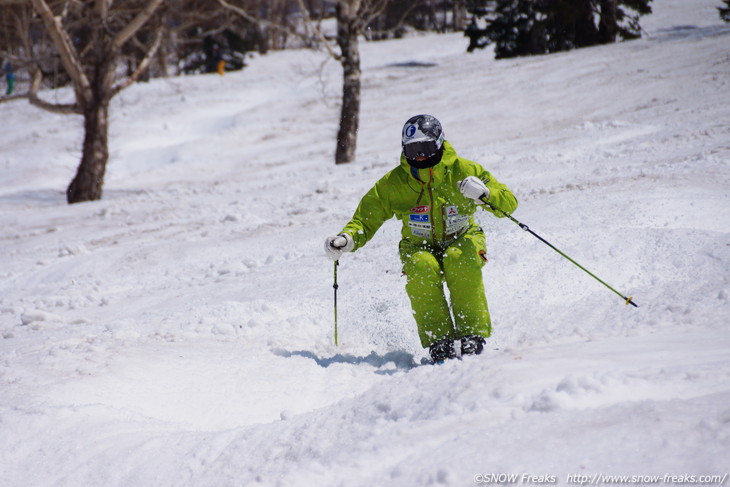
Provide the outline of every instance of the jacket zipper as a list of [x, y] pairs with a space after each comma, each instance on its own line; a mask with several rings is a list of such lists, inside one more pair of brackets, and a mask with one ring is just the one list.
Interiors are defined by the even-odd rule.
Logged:
[[430, 176], [430, 180], [428, 184], [429, 195], [430, 199], [430, 211], [429, 211], [431, 222], [431, 229], [432, 243], [435, 247], [436, 243], [435, 225], [434, 214], [434, 202], [432, 186], [433, 180], [433, 168], [429, 169]]

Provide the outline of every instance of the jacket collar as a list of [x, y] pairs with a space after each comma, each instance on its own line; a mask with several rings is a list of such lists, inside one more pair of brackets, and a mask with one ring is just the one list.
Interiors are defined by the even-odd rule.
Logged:
[[457, 156], [455, 150], [448, 141], [444, 141], [443, 146], [444, 149], [441, 161], [431, 168], [421, 169], [414, 168], [408, 164], [405, 155], [401, 154], [400, 161], [400, 165], [407, 174], [412, 178], [422, 183], [427, 183], [431, 182], [435, 184], [441, 183], [445, 176], [447, 168], [454, 164]]

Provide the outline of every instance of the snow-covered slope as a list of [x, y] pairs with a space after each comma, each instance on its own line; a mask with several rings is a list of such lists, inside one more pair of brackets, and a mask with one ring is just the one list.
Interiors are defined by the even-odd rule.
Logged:
[[[719, 23], [715, 0], [656, 0], [643, 40], [540, 57], [495, 61], [486, 53], [466, 54], [462, 35], [428, 36], [363, 45], [364, 90], [357, 162], [336, 167], [333, 161], [341, 72], [336, 64], [313, 52], [282, 52], [257, 58], [241, 73], [160, 80], [132, 87], [116, 98], [112, 112], [110, 162], [103, 201], [67, 207], [63, 192], [78, 163], [81, 119], [44, 113], [20, 101], [0, 105], [0, 263], [0, 486], [471, 485], [496, 480], [491, 475], [518, 474], [517, 483], [611, 480], [600, 475], [658, 476], [623, 480], [670, 484], [673, 476], [727, 475], [730, 450], [730, 286], [730, 26]], [[485, 354], [436, 366], [424, 365], [397, 258], [398, 224], [389, 221], [364, 249], [341, 260], [338, 301], [340, 348], [333, 344], [333, 266], [322, 254], [323, 237], [342, 228], [362, 194], [398, 160], [400, 126], [411, 115], [424, 112], [438, 116], [459, 154], [480, 162], [513, 189], [521, 204], [515, 216], [639, 304], [635, 309], [509, 221], [478, 215], [488, 235], [490, 262], [483, 271], [495, 329]], [[62, 90], [46, 96], [62, 100], [70, 95]]]

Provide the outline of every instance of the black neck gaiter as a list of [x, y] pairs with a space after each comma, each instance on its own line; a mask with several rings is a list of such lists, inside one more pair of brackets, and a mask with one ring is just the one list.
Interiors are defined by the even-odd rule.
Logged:
[[435, 154], [422, 161], [417, 161], [414, 159], [406, 158], [409, 165], [418, 169], [424, 169], [432, 167], [439, 163], [443, 155], [443, 145]]

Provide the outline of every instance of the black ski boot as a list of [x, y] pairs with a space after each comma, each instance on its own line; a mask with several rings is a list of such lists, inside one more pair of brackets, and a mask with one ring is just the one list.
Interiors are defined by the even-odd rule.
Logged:
[[430, 345], [429, 349], [429, 353], [434, 363], [442, 363], [448, 359], [452, 359], [456, 357], [456, 352], [454, 348], [454, 341], [448, 338], [439, 340]]
[[478, 355], [482, 353], [486, 341], [483, 337], [476, 335], [469, 335], [461, 338], [461, 348], [462, 356], [467, 355]]

